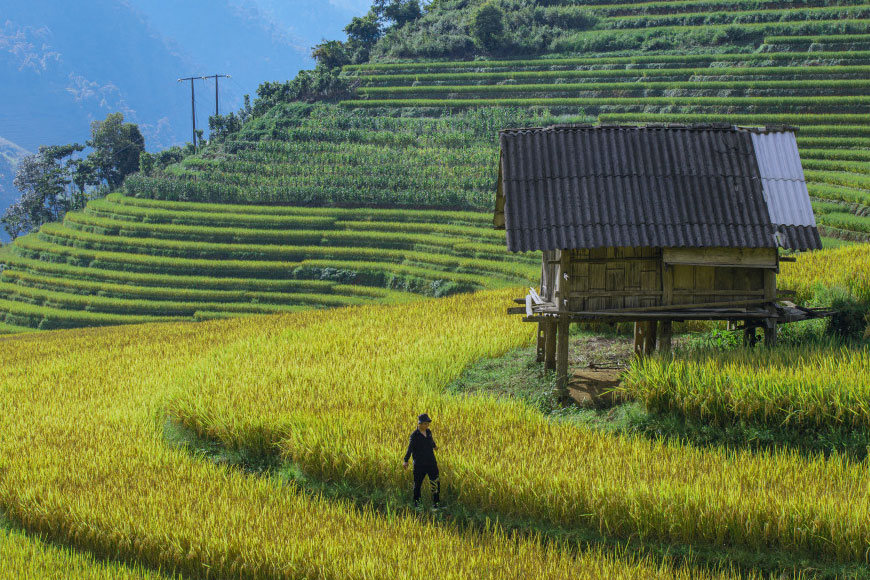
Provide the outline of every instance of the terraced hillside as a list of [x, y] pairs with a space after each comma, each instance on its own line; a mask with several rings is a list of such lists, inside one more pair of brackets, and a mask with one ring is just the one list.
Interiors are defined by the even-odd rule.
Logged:
[[0, 274], [1, 307], [6, 313], [7, 330], [17, 327], [55, 328], [179, 319], [198, 320], [244, 314], [274, 313], [317, 307], [350, 306], [373, 302], [407, 301], [414, 294], [435, 296], [520, 283], [532, 278], [538, 266], [533, 257], [513, 258], [505, 253], [501, 233], [483, 227], [485, 214], [461, 212], [214, 205], [144, 200], [117, 195], [90, 203], [85, 212], [68, 214], [63, 224], [47, 224], [36, 234], [18, 239], [5, 259], [9, 267]]
[[744, 125], [790, 125], [798, 128], [798, 146], [822, 234], [836, 239], [870, 241], [870, 133], [870, 51], [805, 51], [810, 47], [835, 47], [859, 40], [853, 36], [815, 37], [804, 44], [794, 37], [771, 37], [767, 46], [797, 48], [804, 51], [719, 54], [617, 56], [487, 61], [391, 63], [348, 66], [344, 71], [358, 82], [357, 98], [341, 102], [347, 109], [368, 109], [372, 115], [413, 107], [430, 112], [465, 110], [475, 107], [506, 106], [514, 107], [547, 106], [550, 112], [573, 117], [591, 115], [602, 123], [724, 123]]
[[[48, 224], [4, 249], [6, 268], [0, 276], [0, 332], [180, 319], [197, 320], [237, 315], [408, 300], [415, 295], [442, 296], [458, 292], [526, 283], [539, 272], [539, 256], [512, 256], [504, 251], [504, 233], [493, 230], [487, 210], [493, 187], [490, 177], [498, 154], [490, 140], [497, 127], [517, 122], [538, 123], [547, 119], [520, 111], [492, 110], [430, 120], [361, 117], [335, 107], [303, 107], [287, 105], [249, 124], [242, 133], [156, 175], [138, 175], [128, 180], [125, 191], [90, 203], [84, 212], [68, 214], [63, 224]], [[315, 207], [311, 204], [382, 207]]]
[[[584, 10], [595, 13], [595, 28], [576, 33], [587, 39], [618, 33], [659, 34], [654, 52], [571, 56], [565, 35], [541, 57], [505, 60], [377, 62], [345, 67], [342, 75], [355, 93], [337, 105], [279, 103], [253, 115], [243, 128], [168, 169], [130, 177], [122, 192], [2, 249], [5, 269], [0, 278], [0, 332], [181, 318], [194, 319], [409, 299], [410, 294], [436, 295], [525, 282], [536, 275], [536, 256], [510, 256], [503, 249], [503, 237], [489, 227], [498, 156], [496, 133], [500, 128], [545, 125], [560, 122], [785, 124], [799, 127], [798, 141], [818, 223], [827, 245], [870, 240], [870, 48], [866, 34], [868, 4], [824, 1], [723, 3], [715, 0], [683, 0], [634, 4], [549, 2], [536, 17], [567, 22]], [[683, 33], [720, 28], [734, 37], [722, 44], [682, 51]], [[730, 34], [738, 22], [745, 36]]]
[[[268, 578], [642, 579], [868, 578], [870, 487], [866, 458], [839, 451], [864, 446], [870, 427], [870, 352], [784, 336], [777, 349], [740, 349], [636, 366], [623, 392], [656, 408], [701, 421], [704, 442], [588, 423], [578, 416], [550, 415], [515, 393], [452, 390], [474, 360], [497, 366], [532, 341], [534, 329], [504, 311], [516, 290], [469, 291], [524, 283], [538, 275], [540, 257], [507, 254], [501, 233], [490, 228], [500, 128], [578, 122], [714, 122], [798, 125], [801, 151], [826, 245], [849, 246], [804, 254], [783, 265], [778, 281], [801, 302], [835, 286], [870, 304], [870, 256], [859, 243], [870, 233], [870, 132], [865, 78], [870, 67], [863, 4], [846, 0], [682, 0], [639, 3], [496, 0], [504, 5], [529, 3], [543, 23], [567, 22], [564, 35], [540, 40], [555, 52], [640, 46], [660, 53], [574, 58], [572, 54], [508, 61], [373, 64], [344, 71], [360, 90], [341, 105], [276, 104], [256, 113], [242, 128], [173, 166], [130, 178], [122, 190], [0, 249], [0, 333], [161, 320], [234, 319], [74, 330], [0, 339], [0, 433], [0, 476], [0, 578]], [[409, 505], [410, 477], [399, 462], [413, 417], [423, 409], [435, 416], [446, 512], [420, 513]], [[709, 443], [719, 430], [739, 435], [733, 448]], [[624, 407], [605, 411], [608, 419], [635, 414]], [[438, 0], [443, 10], [476, 0]], [[242, 315], [305, 310], [255, 319]]]
[[[851, 37], [868, 32], [868, 4], [861, 0], [799, 0], [792, 2], [777, 0], [680, 0], [615, 2], [611, 0], [547, 0], [543, 2], [528, 2], [521, 0], [490, 0], [486, 3], [500, 12], [501, 32], [496, 29], [482, 35], [474, 26], [477, 11], [484, 0], [440, 0], [432, 3], [424, 16], [418, 21], [386, 35], [371, 52], [377, 60], [402, 59], [465, 58], [485, 54], [506, 58], [513, 54], [585, 54], [612, 51], [640, 52], [659, 51], [709, 53], [733, 51], [750, 52], [768, 36], [838, 36]], [[490, 10], [490, 21], [495, 18]]]

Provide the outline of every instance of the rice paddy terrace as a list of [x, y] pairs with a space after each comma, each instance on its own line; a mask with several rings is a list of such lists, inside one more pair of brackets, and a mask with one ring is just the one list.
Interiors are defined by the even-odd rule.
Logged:
[[[344, 67], [355, 94], [337, 105], [279, 105], [249, 122], [241, 132], [158, 174], [132, 176], [123, 190], [0, 250], [0, 332], [175, 319], [197, 319], [412, 299], [413, 295], [440, 296], [456, 292], [524, 283], [536, 275], [536, 256], [509, 256], [503, 249], [503, 234], [491, 230], [489, 214], [497, 166], [496, 131], [502, 127], [560, 122], [785, 124], [799, 127], [798, 142], [818, 223], [827, 245], [870, 240], [870, 45], [865, 34], [870, 6], [855, 2], [755, 2], [735, 7], [711, 0], [588, 5], [600, 20], [590, 36], [637, 30], [664, 35], [659, 52], [574, 57], [557, 54], [519, 60], [449, 61], [374, 63]], [[667, 44], [667, 31], [739, 26], [751, 39], [731, 52], [679, 51]], [[571, 15], [575, 3], [554, 3], [545, 13]], [[761, 33], [763, 44], [750, 44]]]
[[[798, 143], [811, 195], [823, 235], [844, 239], [866, 241], [870, 232], [870, 220], [866, 219], [870, 198], [870, 51], [797, 52], [701, 55], [663, 55], [484, 62], [446, 62], [361, 65], [348, 70], [358, 78], [358, 98], [341, 103], [348, 108], [424, 107], [456, 110], [482, 106], [548, 106], [551, 112], [591, 115], [602, 123], [725, 123], [748, 125], [791, 125], [799, 128]], [[773, 47], [807, 47], [792, 38], [770, 38]], [[814, 46], [825, 46], [823, 37], [816, 37]]]
[[244, 314], [276, 313], [309, 308], [360, 305], [371, 301], [394, 302], [410, 299], [413, 293], [434, 296], [517, 283], [530, 278], [536, 267], [530, 259], [514, 259], [506, 254], [496, 232], [483, 226], [483, 214], [464, 212], [325, 209], [196, 204], [153, 201], [116, 195], [90, 203], [85, 212], [69, 214], [63, 224], [45, 224], [38, 234], [19, 239], [12, 248], [0, 284], [7, 325], [47, 328], [185, 319], [200, 320]]
[[[789, 124], [800, 127], [798, 143], [825, 244], [847, 247], [807, 253], [784, 265], [779, 279], [806, 301], [822, 286], [843, 288], [862, 301], [870, 300], [869, 256], [857, 243], [870, 240], [869, 5], [833, 0], [677, 0], [669, 2], [582, 4], [597, 14], [596, 28], [559, 39], [556, 54], [522, 60], [377, 63], [345, 68], [357, 94], [338, 105], [279, 105], [249, 121], [241, 131], [160, 172], [132, 176], [121, 190], [0, 249], [0, 333], [156, 321], [205, 321], [80, 330], [0, 339], [0, 432], [16, 435], [0, 439], [0, 577], [129, 578], [499, 578], [867, 578], [870, 498], [867, 461], [777, 448], [760, 453], [625, 436], [550, 419], [516, 399], [454, 395], [444, 390], [471, 363], [530, 343], [532, 329], [504, 313], [513, 289], [539, 275], [540, 256], [511, 256], [489, 220], [498, 154], [494, 133], [504, 127], [564, 122]], [[868, 431], [868, 350], [806, 347], [721, 353], [668, 368], [653, 360], [634, 369], [624, 389], [640, 401], [706, 420]], [[410, 418], [422, 407], [438, 418], [447, 508], [487, 523], [473, 530], [399, 506], [378, 511], [342, 495], [355, 488], [373, 497], [405, 497], [408, 479], [397, 463]], [[269, 453], [306, 476], [280, 484], [167, 446], [170, 422], [227, 449]], [[592, 40], [599, 46], [629, 33], [659, 52], [574, 57], [565, 53]], [[707, 29], [731, 38], [727, 45], [681, 51], [675, 38]], [[570, 19], [579, 5], [553, 0], [541, 7], [542, 18]], [[509, 536], [489, 518], [516, 518], [534, 534]], [[311, 482], [334, 482], [337, 496], [323, 495]], [[354, 397], [335, 387], [352, 380]], [[253, 320], [244, 314], [291, 313]], [[424, 542], [431, 559], [418, 557]]]

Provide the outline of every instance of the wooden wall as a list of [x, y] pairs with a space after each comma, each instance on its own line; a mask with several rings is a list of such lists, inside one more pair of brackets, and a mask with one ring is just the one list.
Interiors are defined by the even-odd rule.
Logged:
[[663, 252], [663, 276], [664, 304], [695, 304], [764, 299], [766, 295], [766, 283], [769, 273], [777, 268], [777, 251], [772, 248], [753, 249], [731, 248], [665, 248]]
[[[544, 300], [568, 300], [568, 309], [575, 312], [651, 307], [666, 304], [697, 304], [775, 298], [775, 272], [778, 265], [776, 249], [704, 248], [599, 248], [548, 252], [544, 254], [544, 264], [550, 288]], [[562, 272], [569, 273], [566, 281]]]
[[[602, 248], [592, 249], [570, 250], [569, 263], [566, 269], [569, 275], [566, 286], [570, 311], [594, 311], [649, 306], [654, 306], [660, 303], [662, 295], [661, 260], [662, 250], [655, 248]], [[564, 278], [560, 278], [560, 284], [564, 282]]]

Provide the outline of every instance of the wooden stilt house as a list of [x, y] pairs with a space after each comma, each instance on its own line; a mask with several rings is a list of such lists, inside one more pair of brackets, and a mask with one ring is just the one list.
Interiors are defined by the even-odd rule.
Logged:
[[526, 306], [510, 310], [525, 313], [525, 321], [539, 323], [539, 357], [556, 370], [563, 387], [567, 379], [568, 329], [571, 322], [591, 319], [635, 322], [635, 348], [640, 352], [651, 352], [660, 337], [662, 348], [670, 348], [671, 321], [697, 319], [740, 321], [753, 342], [756, 327], [764, 328], [767, 344], [775, 342], [776, 324], [792, 316], [777, 305], [776, 277], [780, 262], [779, 249], [806, 250], [821, 248], [793, 131], [789, 128], [744, 128], [722, 125], [686, 126], [605, 126], [575, 125], [501, 131], [501, 151], [494, 224], [506, 230], [507, 248], [513, 252], [543, 251], [541, 287], [518, 301]]

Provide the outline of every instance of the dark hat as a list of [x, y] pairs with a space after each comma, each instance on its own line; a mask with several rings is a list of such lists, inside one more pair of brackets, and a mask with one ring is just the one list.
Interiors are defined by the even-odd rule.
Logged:
[[431, 418], [425, 413], [424, 413], [418, 416], [418, 423], [431, 422]]

